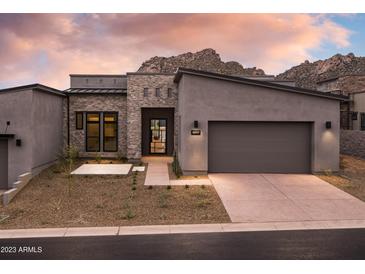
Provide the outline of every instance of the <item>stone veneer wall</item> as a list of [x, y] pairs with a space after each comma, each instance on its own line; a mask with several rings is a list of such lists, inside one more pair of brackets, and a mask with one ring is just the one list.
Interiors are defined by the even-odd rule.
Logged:
[[[79, 157], [94, 157], [99, 154], [103, 157], [120, 157], [118, 156], [126, 157], [127, 151], [126, 144], [127, 136], [127, 100], [126, 95], [120, 94], [73, 94], [69, 96], [70, 120], [70, 145], [76, 147], [79, 151]], [[85, 152], [85, 137], [86, 133], [85, 122], [86, 117], [84, 116], [84, 130], [76, 130], [76, 111], [97, 111], [106, 112], [111, 111], [118, 112], [118, 152], [102, 152], [102, 144], [100, 144], [101, 152]], [[67, 144], [67, 130], [66, 133], [66, 139], [65, 143]], [[65, 108], [67, 111], [67, 102]], [[100, 134], [102, 134], [101, 130]], [[67, 128], [67, 121], [66, 126]]]
[[340, 141], [340, 151], [342, 154], [346, 154], [355, 156], [360, 157], [365, 159], [365, 131], [353, 130], [341, 130]]
[[[146, 107], [154, 107], [156, 108], [171, 107], [175, 108], [175, 118], [174, 125], [175, 129], [174, 138], [175, 151], [177, 147], [178, 116], [177, 111], [177, 99], [178, 97], [176, 85], [173, 81], [174, 77], [174, 74], [163, 74], [129, 73], [127, 76], [127, 88], [128, 92], [127, 99], [127, 111], [128, 115], [127, 128], [127, 156], [131, 161], [140, 159], [142, 155], [141, 138], [142, 131], [141, 118], [141, 108]], [[172, 94], [171, 98], [166, 97], [168, 88], [172, 88]], [[160, 97], [155, 97], [155, 89], [160, 87]], [[148, 97], [144, 97], [144, 88], [148, 88]]]

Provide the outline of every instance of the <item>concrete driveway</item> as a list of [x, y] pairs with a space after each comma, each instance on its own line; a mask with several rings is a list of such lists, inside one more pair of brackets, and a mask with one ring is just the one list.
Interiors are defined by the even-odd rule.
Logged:
[[347, 220], [365, 220], [365, 203], [335, 187], [313, 175], [283, 174], [209, 174], [209, 177], [222, 201], [233, 223], [234, 222], [277, 222], [284, 221], [288, 222], [297, 221]]

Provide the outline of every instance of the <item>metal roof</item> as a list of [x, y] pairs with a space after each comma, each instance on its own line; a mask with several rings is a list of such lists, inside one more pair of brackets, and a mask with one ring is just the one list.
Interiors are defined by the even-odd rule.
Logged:
[[126, 89], [114, 88], [70, 88], [64, 91], [64, 92], [68, 94], [126, 94], [127, 92], [127, 90]]
[[250, 85], [263, 87], [270, 88], [274, 90], [278, 90], [309, 95], [325, 98], [344, 101], [349, 100], [348, 96], [332, 94], [319, 91], [285, 85], [275, 83], [267, 81], [255, 80], [247, 78], [242, 77], [230, 76], [223, 74], [214, 73], [205, 71], [182, 68], [179, 68], [175, 77], [174, 80], [175, 83], [179, 83], [180, 79], [181, 79], [183, 74], [188, 74], [192, 75], [205, 77], [228, 81]]

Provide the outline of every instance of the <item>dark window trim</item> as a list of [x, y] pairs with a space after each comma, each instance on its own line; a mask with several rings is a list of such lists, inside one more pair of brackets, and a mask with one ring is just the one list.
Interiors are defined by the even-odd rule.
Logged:
[[161, 91], [161, 89], [160, 88], [156, 88], [155, 91], [155, 97], [160, 97]]
[[[167, 155], [167, 149], [168, 143], [167, 139], [168, 134], [167, 136], [168, 127], [167, 125], [168, 119], [166, 118], [152, 118], [156, 116], [151, 116], [153, 117], [149, 119], [149, 154], [152, 155]], [[151, 121], [154, 120], [165, 120], [166, 127], [165, 146], [165, 152], [163, 153], [152, 153], [151, 150], [152, 135], [151, 126]]]
[[149, 93], [148, 95], [149, 92], [149, 89], [148, 88], [144, 88], [143, 91], [143, 97], [148, 97]]
[[[118, 121], [118, 117], [119, 113], [114, 111], [106, 111], [108, 112], [103, 112], [103, 147], [103, 152], [118, 152], [118, 142], [119, 136]], [[113, 124], [115, 123], [116, 125], [116, 150], [106, 150], [105, 147], [105, 124]], [[114, 122], [107, 122], [104, 120], [105, 114], [116, 114], [116, 121]]]
[[167, 98], [172, 98], [172, 88], [168, 88], [167, 91]]
[[360, 120], [360, 130], [364, 131], [365, 129], [365, 112], [362, 112], [360, 115], [361, 119]]
[[[93, 111], [89, 111], [87, 112], [86, 113], [86, 120], [85, 139], [86, 137], [85, 144], [85, 151], [88, 152], [100, 152], [100, 146], [101, 140], [100, 142], [101, 132], [101, 112]], [[95, 124], [99, 123], [99, 143], [98, 150], [88, 150], [88, 132], [87, 127], [88, 123]], [[89, 122], [87, 118], [88, 118], [87, 115], [89, 114], [98, 114], [99, 118], [99, 122]]]
[[[79, 111], [77, 111], [75, 112], [76, 118], [76, 123], [75, 127], [76, 125], [76, 130], [83, 130], [84, 126], [84, 117], [83, 112]], [[78, 127], [78, 114], [81, 114], [81, 128]]]

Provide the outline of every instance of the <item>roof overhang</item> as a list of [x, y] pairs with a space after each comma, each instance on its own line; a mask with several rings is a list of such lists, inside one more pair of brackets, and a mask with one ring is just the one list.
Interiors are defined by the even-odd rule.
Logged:
[[34, 90], [43, 92], [47, 92], [55, 95], [62, 96], [66, 96], [63, 92], [57, 89], [52, 88], [41, 84], [36, 83], [36, 84], [25, 85], [2, 89], [0, 90], [0, 94], [3, 92], [19, 91], [28, 90]]
[[332, 94], [328, 94], [320, 91], [307, 89], [285, 85], [275, 83], [266, 81], [255, 80], [242, 77], [232, 76], [204, 71], [183, 68], [179, 68], [174, 78], [174, 82], [178, 84], [184, 74], [192, 75], [197, 76], [232, 82], [249, 85], [269, 88], [275, 90], [301, 94], [319, 97], [323, 98], [336, 100], [343, 101], [348, 101], [349, 97], [348, 96]]

